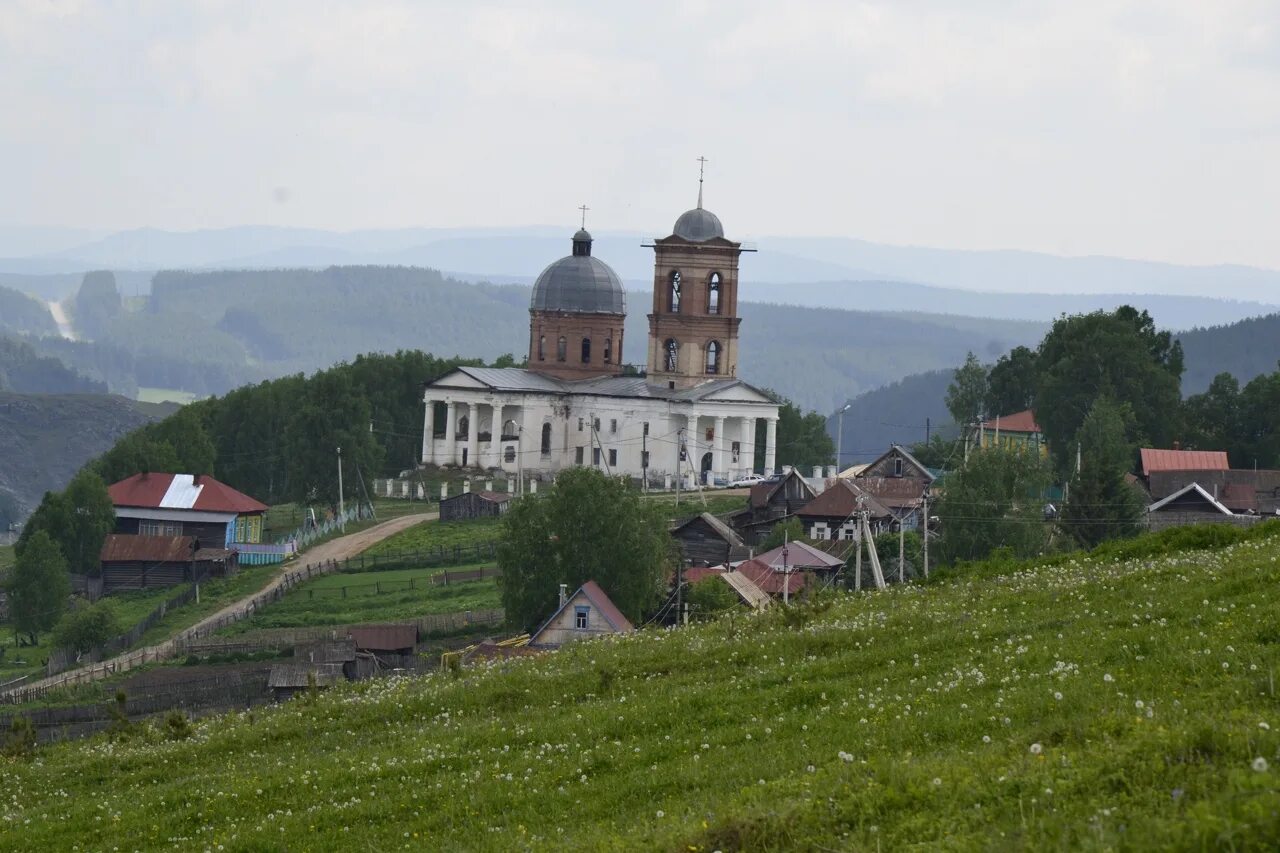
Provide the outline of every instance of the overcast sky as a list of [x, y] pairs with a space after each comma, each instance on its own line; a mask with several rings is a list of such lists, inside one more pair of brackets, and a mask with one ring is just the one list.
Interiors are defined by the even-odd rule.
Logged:
[[1280, 2], [1217, 0], [1026, 2], [900, 0], [896, 2], [676, 3], [298, 2], [82, 2], [3, 0], [0, 17], [0, 224], [56, 224], [118, 229], [147, 225], [171, 229], [267, 224], [344, 228], [574, 223], [578, 204], [590, 205], [589, 227], [662, 232], [696, 199], [698, 155], [709, 158], [705, 201], [739, 240], [769, 235], [840, 235], [885, 242], [960, 248], [1012, 248], [1201, 263], [1236, 262], [1280, 268]]

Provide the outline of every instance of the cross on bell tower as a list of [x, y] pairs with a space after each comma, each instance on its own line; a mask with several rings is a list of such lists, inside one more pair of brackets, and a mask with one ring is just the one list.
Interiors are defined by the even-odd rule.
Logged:
[[697, 160], [700, 164], [699, 179], [699, 186], [697, 208], [702, 210], [703, 204], [703, 188], [705, 165], [708, 159], [701, 155]]

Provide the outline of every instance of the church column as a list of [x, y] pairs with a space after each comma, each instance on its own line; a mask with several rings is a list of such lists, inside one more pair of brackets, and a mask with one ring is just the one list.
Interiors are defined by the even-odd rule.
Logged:
[[434, 409], [434, 400], [426, 397], [425, 402], [424, 427], [423, 432], [421, 462], [428, 465], [433, 461]]
[[479, 432], [479, 404], [473, 403], [468, 403], [468, 418], [467, 453], [467, 464], [471, 467], [480, 467], [480, 460], [478, 456], [479, 446], [478, 436]]
[[491, 439], [490, 446], [490, 467], [503, 468], [503, 451], [504, 443], [502, 439], [505, 422], [505, 405], [501, 404], [492, 405]]
[[692, 412], [686, 415], [686, 444], [687, 462], [682, 464], [679, 472], [681, 476], [687, 476], [690, 471], [697, 472], [700, 466], [700, 458], [698, 438], [698, 412]]
[[756, 419], [751, 417], [741, 418], [740, 429], [740, 451], [739, 466], [744, 473], [752, 473], [755, 469], [755, 447]]
[[726, 419], [722, 416], [715, 417], [712, 469], [713, 481], [716, 476], [727, 478], [726, 463], [726, 440], [725, 429]]
[[441, 460], [441, 464], [457, 464], [457, 437], [456, 433], [457, 415], [457, 404], [449, 400], [446, 405], [445, 446]]
[[774, 472], [776, 465], [776, 431], [778, 418], [767, 418], [766, 424], [765, 465], [765, 476], [771, 476]]

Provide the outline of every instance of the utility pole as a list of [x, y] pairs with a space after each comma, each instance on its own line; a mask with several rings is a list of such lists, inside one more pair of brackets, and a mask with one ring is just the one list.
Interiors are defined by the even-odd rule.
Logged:
[[929, 525], [928, 502], [928, 493], [927, 488], [922, 497], [923, 531], [923, 543], [922, 547], [923, 567], [924, 578], [927, 580], [929, 576]]
[[675, 480], [675, 506], [679, 508], [680, 492], [680, 482], [683, 475], [683, 469], [682, 462], [686, 453], [685, 442], [685, 430], [682, 428], [678, 430], [678, 441], [677, 470]]
[[898, 579], [900, 584], [904, 583], [905, 577], [904, 565], [905, 561], [905, 516], [898, 519], [900, 531], [898, 563], [899, 575]]
[[343, 492], [343, 480], [341, 456], [341, 447], [337, 446], [338, 475], [338, 496], [340, 525], [345, 531], [345, 512]]
[[844, 413], [851, 407], [851, 403], [847, 403], [838, 411], [837, 448], [836, 460], [837, 472], [837, 478], [843, 469], [842, 443], [843, 437], [843, 421]]
[[782, 550], [784, 583], [784, 605], [789, 605], [789, 575], [790, 575], [788, 559], [789, 555], [788, 540], [787, 535], [784, 531], [784, 545]]
[[926, 417], [926, 445], [930, 444], [931, 434], [931, 419], [928, 417]]

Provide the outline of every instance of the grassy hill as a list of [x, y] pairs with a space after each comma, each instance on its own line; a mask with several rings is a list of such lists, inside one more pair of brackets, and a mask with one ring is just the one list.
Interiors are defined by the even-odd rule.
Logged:
[[1172, 542], [1232, 534], [1183, 531], [1090, 556], [1057, 557], [1034, 565], [987, 566], [934, 584], [825, 601], [759, 618], [739, 617], [679, 631], [646, 631], [625, 639], [587, 643], [539, 659], [413, 680], [379, 680], [263, 711], [201, 721], [190, 739], [170, 739], [158, 729], [42, 749], [36, 761], [13, 760], [0, 775], [0, 817], [32, 849], [106, 848], [389, 849], [893, 850], [913, 846], [958, 849], [1273, 849], [1280, 840], [1280, 708], [1275, 691], [1280, 605], [1274, 597], [1280, 537], [1274, 526], [1224, 548], [1156, 554]]

